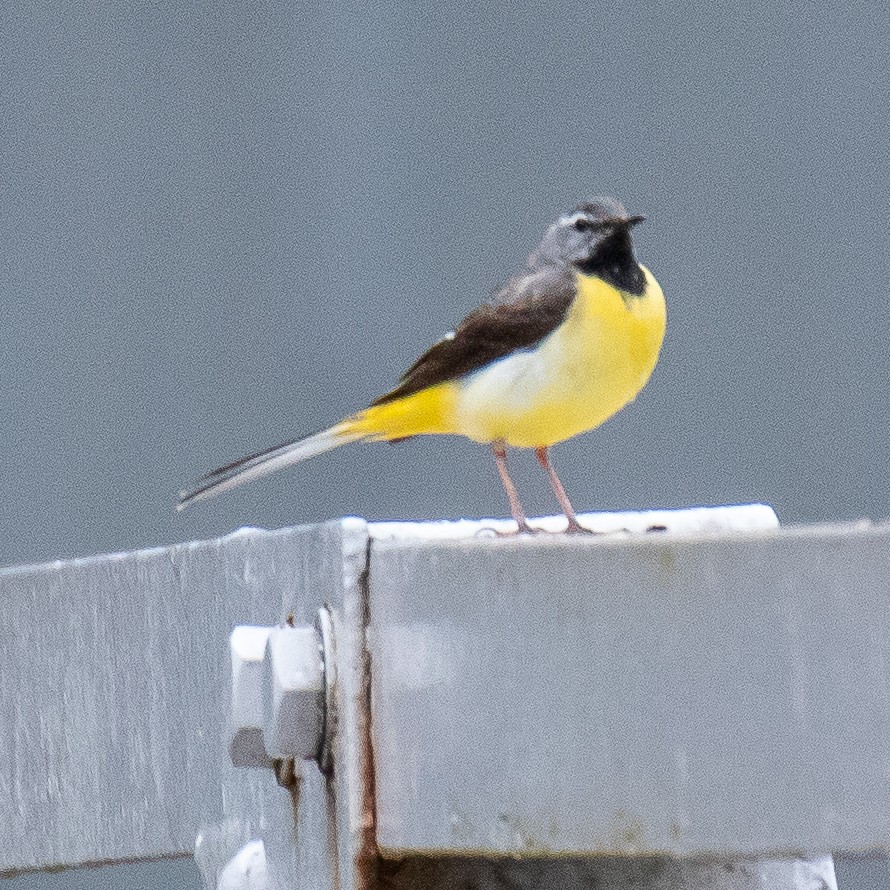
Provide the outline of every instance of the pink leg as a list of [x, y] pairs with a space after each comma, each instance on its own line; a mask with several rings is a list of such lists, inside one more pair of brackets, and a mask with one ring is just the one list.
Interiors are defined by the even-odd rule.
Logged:
[[566, 531], [570, 533], [592, 533], [590, 529], [583, 528], [578, 521], [573, 507], [567, 496], [563, 486], [555, 471], [549, 461], [546, 446], [534, 450], [540, 464], [548, 475], [551, 486], [562, 510], [567, 517], [568, 523]]
[[492, 449], [499, 474], [509, 500], [512, 515], [517, 524], [517, 532], [522, 533], [533, 533], [534, 529], [529, 526], [515, 487], [508, 473], [506, 459], [506, 449], [503, 441], [499, 440], [492, 443]]

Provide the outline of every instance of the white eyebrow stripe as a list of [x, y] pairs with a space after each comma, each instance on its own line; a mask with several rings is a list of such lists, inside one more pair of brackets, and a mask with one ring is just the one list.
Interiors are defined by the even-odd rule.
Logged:
[[585, 220], [589, 219], [588, 215], [583, 212], [577, 212], [571, 215], [567, 214], [559, 218], [559, 225], [575, 225], [578, 221], [583, 219]]

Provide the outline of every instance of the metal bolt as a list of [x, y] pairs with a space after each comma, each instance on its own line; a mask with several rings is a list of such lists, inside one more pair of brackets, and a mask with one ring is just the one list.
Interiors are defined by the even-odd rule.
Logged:
[[318, 627], [288, 625], [277, 627], [240, 626], [234, 629], [230, 638], [232, 665], [232, 690], [229, 752], [233, 765], [247, 767], [272, 767], [277, 762], [295, 759], [315, 759], [321, 762], [327, 760], [326, 729], [326, 706], [331, 697], [331, 689], [326, 688], [326, 680], [333, 682], [332, 667], [326, 676], [324, 643], [330, 645], [330, 615], [323, 608]]
[[230, 636], [232, 687], [229, 738], [229, 752], [232, 763], [239, 767], [271, 767], [271, 759], [266, 751], [263, 739], [264, 707], [264, 668], [263, 661], [268, 638], [272, 631], [271, 627], [239, 626], [234, 629]]
[[266, 647], [264, 687], [267, 691], [263, 736], [267, 753], [275, 759], [308, 759], [317, 757], [321, 747], [324, 724], [324, 668], [320, 636], [314, 627], [285, 627], [274, 628], [269, 636]]

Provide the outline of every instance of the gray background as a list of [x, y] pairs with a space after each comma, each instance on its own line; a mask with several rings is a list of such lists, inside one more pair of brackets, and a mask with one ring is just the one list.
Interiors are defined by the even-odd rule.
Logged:
[[[445, 0], [428, 9], [396, 2], [303, 4], [282, 0], [43, 3], [14, 0], [0, 11], [0, 264], [3, 436], [0, 564], [39, 560], [216, 535], [244, 523], [271, 527], [353, 513], [373, 519], [503, 514], [504, 497], [488, 455], [477, 445], [444, 439], [345, 449], [177, 516], [171, 507], [178, 484], [237, 455], [326, 425], [387, 389], [410, 361], [514, 270], [555, 215], [589, 194], [611, 193], [651, 219], [637, 231], [638, 252], [662, 282], [669, 304], [669, 327], [661, 364], [639, 400], [600, 430], [558, 447], [554, 459], [579, 510], [766, 500], [786, 522], [888, 515], [887, 456], [888, 110], [888, 13], [871, 3], [489, 3]], [[555, 508], [529, 455], [518, 455], [515, 472], [531, 513]]]

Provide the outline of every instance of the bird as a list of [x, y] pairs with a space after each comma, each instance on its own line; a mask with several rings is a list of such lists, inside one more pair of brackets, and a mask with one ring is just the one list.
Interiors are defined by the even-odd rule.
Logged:
[[650, 271], [637, 261], [630, 233], [646, 217], [629, 214], [617, 199], [599, 196], [578, 204], [552, 222], [521, 270], [422, 355], [402, 374], [399, 384], [364, 408], [319, 432], [260, 451], [213, 470], [179, 493], [178, 509], [347, 444], [362, 441], [397, 441], [423, 435], [461, 435], [490, 448], [519, 533], [533, 533], [507, 467], [507, 448], [533, 449], [567, 521], [566, 533], [589, 532], [581, 524], [548, 455], [551, 446], [595, 428], [636, 398], [651, 376], [657, 362], [666, 327], [666, 307], [662, 289]]

